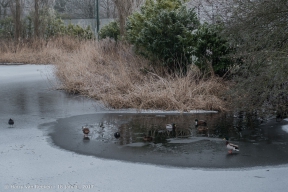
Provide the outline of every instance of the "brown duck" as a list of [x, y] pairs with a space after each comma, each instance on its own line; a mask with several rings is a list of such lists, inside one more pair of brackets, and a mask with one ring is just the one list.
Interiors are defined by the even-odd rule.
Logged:
[[85, 127], [82, 127], [82, 130], [84, 134], [84, 137], [88, 137], [88, 135], [90, 132], [89, 128]]

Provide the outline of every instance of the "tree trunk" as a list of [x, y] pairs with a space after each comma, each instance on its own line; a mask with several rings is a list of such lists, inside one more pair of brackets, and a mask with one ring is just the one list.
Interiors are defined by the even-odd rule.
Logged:
[[39, 38], [39, 0], [34, 0], [35, 15], [34, 16], [34, 36], [35, 38]]
[[15, 16], [15, 39], [18, 40], [19, 40], [21, 32], [21, 11], [20, 0], [16, 0]]
[[[110, 18], [110, 7], [108, 4], [107, 8], [106, 13], [106, 17], [109, 18]], [[107, 0], [107, 4], [109, 3]]]
[[124, 24], [125, 26], [124, 16], [126, 11], [125, 10], [125, 3], [121, 2], [123, 1], [118, 0], [114, 0], [115, 5], [117, 9], [119, 21], [120, 33], [121, 36], [124, 35]]
[[207, 67], [211, 76], [211, 77], [215, 77], [215, 74], [212, 63], [212, 60], [210, 60], [206, 58], [205, 59], [206, 65], [209, 67]]
[[120, 34], [121, 36], [125, 34], [125, 26], [127, 17], [138, 7], [140, 6], [143, 1], [144, 0], [124, 0], [126, 1], [118, 0], [113, 0], [114, 3], [117, 9], [118, 13], [119, 22], [120, 28]]
[[7, 14], [7, 7], [8, 6], [4, 7], [3, 18], [6, 18]]

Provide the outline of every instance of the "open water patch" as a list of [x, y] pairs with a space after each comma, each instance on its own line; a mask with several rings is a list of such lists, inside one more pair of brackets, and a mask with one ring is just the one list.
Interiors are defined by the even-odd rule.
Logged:
[[[189, 167], [224, 168], [231, 168], [261, 166], [285, 164], [288, 163], [288, 155], [287, 146], [288, 136], [287, 132], [283, 131], [282, 127], [286, 126], [285, 121], [277, 122], [272, 120], [267, 123], [260, 125], [258, 121], [248, 122], [243, 118], [236, 117], [232, 115], [219, 113], [199, 114], [184, 113], [184, 114], [161, 113], [153, 114], [129, 113], [96, 113], [98, 114], [82, 115], [60, 119], [55, 123], [49, 125], [50, 135], [52, 143], [58, 147], [78, 153], [103, 158], [142, 163], [146, 163], [166, 166]], [[240, 146], [240, 152], [229, 154], [222, 137], [229, 137], [231, 142]], [[207, 126], [195, 126], [195, 119], [203, 119], [207, 121]], [[176, 124], [176, 132], [167, 131], [166, 124]], [[89, 136], [85, 138], [82, 132], [82, 126], [88, 127], [90, 130]], [[120, 138], [113, 137], [115, 132], [120, 132]]]

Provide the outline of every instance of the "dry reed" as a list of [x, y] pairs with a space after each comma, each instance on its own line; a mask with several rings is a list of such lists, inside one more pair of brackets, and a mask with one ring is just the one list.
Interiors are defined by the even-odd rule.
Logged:
[[135, 55], [130, 46], [123, 44], [116, 44], [110, 41], [77, 41], [66, 38], [59, 38], [48, 41], [23, 42], [17, 45], [7, 42], [0, 49], [0, 62], [40, 63], [39, 64], [51, 63], [55, 64], [56, 68], [55, 72], [61, 84], [61, 88], [71, 93], [81, 94], [104, 102], [109, 107], [118, 109], [122, 108], [151, 109], [188, 111], [197, 109], [226, 111], [226, 103], [221, 98], [223, 93], [227, 86], [220, 78], [201, 79], [198, 74], [190, 70], [186, 76], [171, 75], [168, 73], [163, 73], [163, 69], [152, 67], [147, 60]]

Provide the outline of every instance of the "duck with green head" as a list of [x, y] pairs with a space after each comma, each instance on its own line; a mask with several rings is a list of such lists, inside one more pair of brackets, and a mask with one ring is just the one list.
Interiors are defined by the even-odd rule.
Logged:
[[234, 151], [239, 151], [239, 146], [231, 143], [229, 142], [229, 138], [228, 137], [224, 137], [226, 138], [222, 139], [226, 141], [226, 146], [228, 150], [228, 153], [231, 154], [233, 150]]

